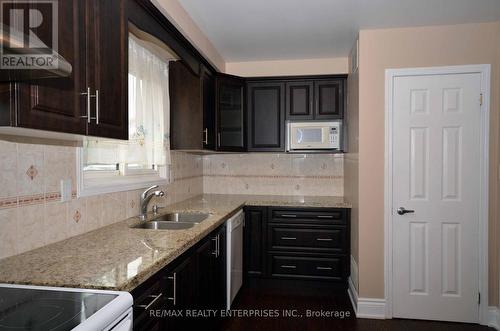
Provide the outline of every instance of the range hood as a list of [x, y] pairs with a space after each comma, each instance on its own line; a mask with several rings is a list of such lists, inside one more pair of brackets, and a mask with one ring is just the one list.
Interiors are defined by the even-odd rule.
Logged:
[[[57, 64], [52, 68], [42, 67], [44, 68], [37, 67], [36, 62], [30, 63], [26, 66], [32, 66], [32, 68], [4, 68], [3, 64], [8, 62], [0, 62], [0, 82], [4, 82], [25, 81], [52, 78], [67, 77], [71, 75], [72, 71], [72, 65], [59, 54], [51, 49], [50, 56], [52, 62]], [[22, 50], [23, 40], [27, 37], [22, 33], [18, 32], [16, 33], [12, 33], [7, 36], [0, 32], [0, 45], [11, 45], [11, 50], [18, 48]], [[16, 63], [16, 61], [21, 61], [38, 58], [37, 57], [47, 57], [47, 52], [43, 52], [40, 50], [30, 50], [29, 57], [23, 56], [27, 54], [20, 52], [16, 54], [10, 54], [10, 63]], [[0, 31], [12, 30], [11, 28], [0, 22]], [[9, 61], [2, 55], [0, 61]]]

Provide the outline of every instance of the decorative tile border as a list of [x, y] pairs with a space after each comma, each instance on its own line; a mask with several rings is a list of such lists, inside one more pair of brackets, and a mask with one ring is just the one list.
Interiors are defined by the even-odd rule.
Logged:
[[[0, 198], [0, 209], [5, 209], [32, 205], [41, 204], [48, 202], [60, 201], [61, 197], [60, 192], [48, 192], [50, 193], [29, 195], [16, 197], [12, 197]], [[204, 177], [201, 175], [194, 176], [189, 176], [177, 178], [173, 177], [175, 181], [180, 181], [199, 178], [201, 179]], [[76, 199], [77, 195], [77, 191], [72, 191], [72, 198]]]
[[208, 175], [204, 175], [204, 177], [213, 177], [236, 178], [255, 178], [278, 179], [331, 179], [329, 180], [336, 179], [342, 179], [345, 177], [341, 176], [318, 176], [296, 175], [236, 175], [214, 174], [206, 174]]

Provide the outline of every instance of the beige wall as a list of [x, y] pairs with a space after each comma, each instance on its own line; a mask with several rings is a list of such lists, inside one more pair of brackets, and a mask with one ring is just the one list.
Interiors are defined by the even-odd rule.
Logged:
[[348, 61], [347, 57], [343, 57], [339, 58], [310, 59], [294, 60], [284, 60], [262, 61], [236, 62], [230, 62], [226, 63], [226, 73], [244, 77], [281, 76], [328, 74], [344, 74], [348, 72]]
[[205, 34], [200, 29], [182, 6], [177, 0], [152, 0], [152, 1], [178, 30], [197, 48], [200, 53], [204, 55], [209, 62], [221, 72], [225, 72], [225, 59], [219, 54], [217, 50]]
[[[358, 160], [359, 154], [359, 88], [359, 71], [353, 72], [349, 72], [347, 91], [348, 95], [348, 109], [346, 113], [346, 117], [348, 141], [348, 145], [347, 152], [344, 156], [344, 194], [346, 201], [350, 202], [352, 206], [351, 213], [351, 254], [355, 261], [359, 261], [359, 179], [359, 164]], [[356, 288], [358, 287], [357, 270], [352, 270], [351, 277]], [[355, 268], [355, 264], [350, 267]], [[350, 62], [348, 67], [351, 68]]]
[[499, 184], [497, 175], [499, 147], [500, 67], [500, 22], [492, 23], [412, 28], [369, 30], [360, 30], [359, 113], [359, 214], [359, 293], [361, 297], [384, 298], [384, 99], [385, 69], [392, 68], [473, 64], [492, 64], [491, 99], [490, 174], [490, 250], [490, 269], [489, 274], [490, 304], [498, 304], [498, 210], [498, 188]]
[[274, 153], [247, 153], [245, 154], [220, 154], [203, 156], [203, 171], [204, 193], [235, 194], [262, 194], [303, 196], [308, 195], [331, 196], [342, 196], [344, 187], [343, 154], [296, 154]]

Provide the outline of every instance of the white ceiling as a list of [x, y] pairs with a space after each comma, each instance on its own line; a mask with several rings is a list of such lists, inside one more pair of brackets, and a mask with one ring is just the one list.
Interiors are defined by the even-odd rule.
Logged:
[[369, 28], [379, 28], [484, 22], [500, 20], [500, 0], [178, 0], [211, 41], [227, 62], [284, 59], [323, 58], [330, 57], [347, 56], [358, 30]]

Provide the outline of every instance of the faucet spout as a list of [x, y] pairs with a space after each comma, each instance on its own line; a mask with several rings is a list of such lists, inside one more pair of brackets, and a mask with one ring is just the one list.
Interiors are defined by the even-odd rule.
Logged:
[[162, 197], [166, 194], [164, 192], [159, 190], [155, 191], [150, 194], [148, 193], [152, 190], [158, 188], [158, 184], [153, 186], [145, 190], [141, 195], [140, 206], [141, 210], [140, 219], [142, 220], [146, 220], [147, 216], [147, 208], [150, 201], [153, 197]]

